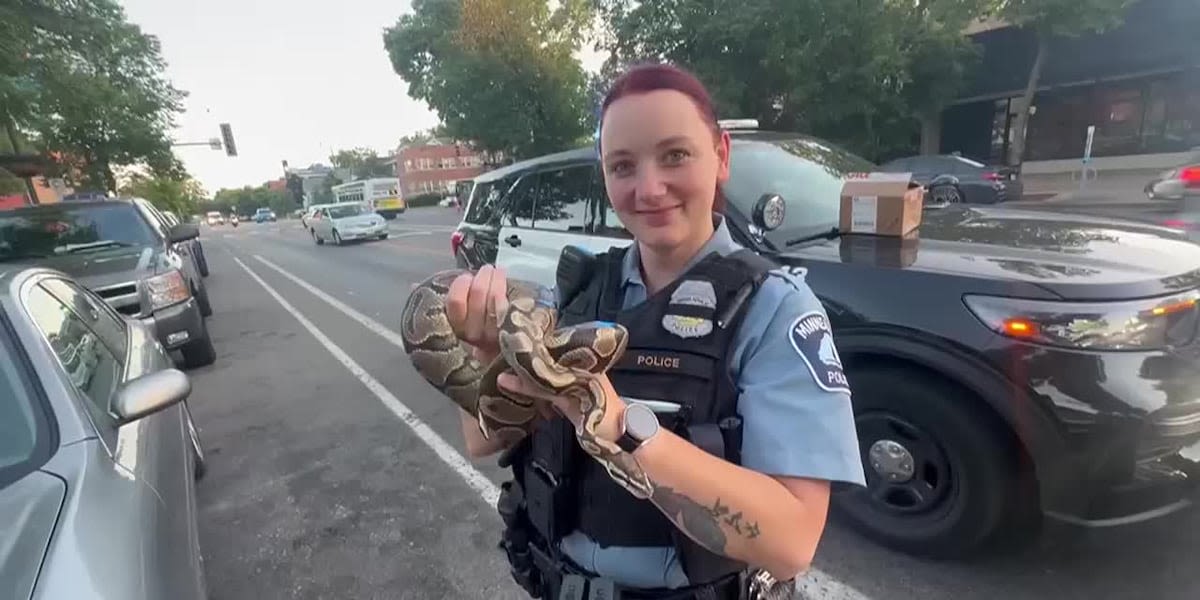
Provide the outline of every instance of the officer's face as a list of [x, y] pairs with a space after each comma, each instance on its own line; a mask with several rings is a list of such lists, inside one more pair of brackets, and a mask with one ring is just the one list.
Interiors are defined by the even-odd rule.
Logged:
[[688, 95], [672, 90], [659, 90], [647, 93], [626, 96], [612, 103], [605, 112], [601, 134], [602, 161], [607, 192], [614, 209], [627, 229], [643, 244], [664, 250], [683, 245], [697, 245], [707, 239], [712, 230], [711, 214], [717, 186], [728, 178], [729, 139], [727, 134], [714, 132]]

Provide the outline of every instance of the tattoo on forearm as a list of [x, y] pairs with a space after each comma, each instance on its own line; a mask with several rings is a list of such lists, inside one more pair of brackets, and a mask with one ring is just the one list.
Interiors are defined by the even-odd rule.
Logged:
[[759, 536], [760, 530], [757, 524], [746, 519], [740, 511], [734, 512], [718, 498], [710, 505], [703, 505], [669, 487], [656, 486], [651, 499], [662, 511], [696, 541], [711, 551], [725, 556], [727, 540], [726, 529], [741, 537], [753, 539]]

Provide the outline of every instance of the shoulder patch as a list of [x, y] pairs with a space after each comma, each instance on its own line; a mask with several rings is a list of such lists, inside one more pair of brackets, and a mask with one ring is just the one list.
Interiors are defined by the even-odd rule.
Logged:
[[850, 387], [833, 340], [832, 331], [827, 317], [819, 311], [810, 311], [799, 316], [792, 322], [789, 333], [791, 344], [806, 364], [818, 387], [829, 392], [850, 392]]

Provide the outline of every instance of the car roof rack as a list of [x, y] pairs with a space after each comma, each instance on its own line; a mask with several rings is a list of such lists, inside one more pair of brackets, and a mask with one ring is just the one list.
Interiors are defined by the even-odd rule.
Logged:
[[757, 119], [749, 118], [744, 118], [742, 119], [722, 119], [718, 120], [718, 124], [722, 129], [729, 130], [741, 130], [746, 129], [757, 130], [759, 127], [759, 123]]

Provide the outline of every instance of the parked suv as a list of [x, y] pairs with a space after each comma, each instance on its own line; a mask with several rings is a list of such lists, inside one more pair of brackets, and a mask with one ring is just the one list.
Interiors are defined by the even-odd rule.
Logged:
[[[835, 489], [833, 512], [872, 539], [897, 550], [928, 556], [955, 557], [995, 548], [1000, 541], [1029, 539], [1044, 517], [1091, 526], [1126, 524], [1169, 514], [1192, 504], [1200, 471], [1200, 348], [1196, 336], [1200, 290], [1200, 248], [1175, 230], [1120, 221], [989, 206], [929, 203], [918, 230], [903, 239], [839, 233], [840, 192], [846, 173], [874, 170], [873, 165], [822, 140], [786, 133], [732, 132], [731, 179], [722, 187], [729, 204], [725, 215], [735, 239], [805, 278], [827, 309], [851, 386], [867, 489]], [[553, 286], [557, 258], [567, 244], [598, 251], [632, 242], [608, 204], [594, 149], [586, 148], [521, 162], [477, 177], [464, 218], [450, 240], [459, 266], [503, 265], [511, 275]], [[761, 209], [778, 201], [786, 202], [783, 221], [768, 222]]]
[[194, 224], [181, 223], [167, 228], [148, 211], [144, 200], [106, 199], [101, 201], [62, 202], [0, 212], [0, 270], [19, 263], [30, 263], [63, 271], [102, 297], [119, 312], [150, 324], [164, 348], [181, 351], [185, 367], [197, 367], [215, 362], [215, 352], [203, 318], [212, 313], [206, 289], [194, 259], [182, 247], [198, 236], [198, 229]]

